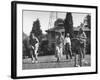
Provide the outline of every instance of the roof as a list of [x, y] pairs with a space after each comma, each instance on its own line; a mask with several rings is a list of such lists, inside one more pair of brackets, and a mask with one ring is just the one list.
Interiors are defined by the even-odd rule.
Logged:
[[48, 29], [50, 30], [46, 30], [46, 32], [64, 32], [65, 31], [63, 26], [57, 26], [59, 27], [55, 27]]
[[[89, 31], [91, 30], [87, 27], [83, 27], [83, 29], [82, 27], [83, 31]], [[80, 27], [74, 27], [74, 31], [79, 31]]]
[[[50, 30], [46, 30], [46, 32], [64, 32], [65, 30], [63, 26], [57, 26], [59, 27], [55, 27], [48, 29]], [[85, 31], [89, 31], [91, 30], [87, 27], [86, 27], [81, 28]], [[73, 27], [74, 31], [79, 31], [80, 27]]]

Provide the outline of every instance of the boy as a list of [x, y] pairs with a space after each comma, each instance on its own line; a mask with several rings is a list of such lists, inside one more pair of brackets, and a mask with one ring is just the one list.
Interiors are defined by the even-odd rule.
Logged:
[[80, 39], [82, 50], [83, 54], [83, 58], [84, 60], [85, 56], [86, 50], [85, 52], [86, 48], [86, 41], [87, 37], [85, 33], [81, 27], [79, 30], [78, 37]]

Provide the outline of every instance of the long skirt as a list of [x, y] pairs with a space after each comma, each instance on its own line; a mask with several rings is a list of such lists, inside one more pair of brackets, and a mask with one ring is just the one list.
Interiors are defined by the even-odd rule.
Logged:
[[57, 58], [61, 58], [63, 55], [63, 49], [62, 45], [56, 45], [56, 53], [55, 51], [56, 54], [55, 55]]

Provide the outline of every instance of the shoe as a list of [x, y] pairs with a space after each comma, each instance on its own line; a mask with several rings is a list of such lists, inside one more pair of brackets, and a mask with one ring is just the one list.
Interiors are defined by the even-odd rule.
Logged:
[[76, 67], [80, 67], [80, 65], [76, 64], [75, 68]]
[[32, 59], [32, 63], [35, 63], [34, 59], [33, 61]]
[[83, 63], [86, 65], [90, 64], [86, 61]]
[[35, 63], [38, 63], [38, 61], [35, 61]]

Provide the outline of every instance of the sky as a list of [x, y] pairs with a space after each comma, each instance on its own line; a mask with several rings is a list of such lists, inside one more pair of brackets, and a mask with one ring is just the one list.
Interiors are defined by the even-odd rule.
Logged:
[[[66, 13], [64, 12], [54, 12], [40, 11], [34, 11], [24, 10], [23, 13], [23, 32], [28, 35], [30, 34], [30, 32], [32, 29], [33, 22], [37, 20], [37, 17], [40, 21], [41, 29], [44, 34], [46, 33], [45, 30], [49, 30], [47, 29], [54, 27], [54, 21], [59, 18], [65, 19], [66, 15]], [[83, 13], [72, 13], [73, 21], [73, 26], [75, 27], [79, 26], [82, 21], [83, 23], [83, 21], [87, 14]], [[51, 27], [49, 23], [49, 21], [51, 23]]]

